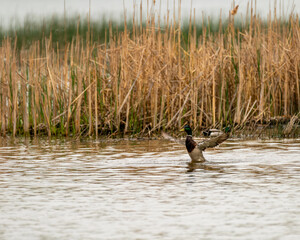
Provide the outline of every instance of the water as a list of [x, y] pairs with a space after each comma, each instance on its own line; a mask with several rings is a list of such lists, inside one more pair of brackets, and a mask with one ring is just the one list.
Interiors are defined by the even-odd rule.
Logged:
[[163, 140], [141, 141], [126, 141], [106, 142], [93, 140], [78, 142], [59, 140], [17, 140], [13, 141], [0, 139], [0, 239], [116, 239], [296, 239], [300, 238], [300, 140], [246, 141], [230, 140], [215, 149], [205, 152], [208, 163], [200, 165], [189, 165], [189, 158], [182, 146]]

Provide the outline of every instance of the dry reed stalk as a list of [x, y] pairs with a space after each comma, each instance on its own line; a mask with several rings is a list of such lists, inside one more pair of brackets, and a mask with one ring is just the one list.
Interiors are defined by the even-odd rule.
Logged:
[[[197, 66], [196, 50], [197, 50], [196, 43], [197, 36], [196, 35], [195, 13], [195, 9], [194, 8], [193, 17], [193, 22], [192, 19], [192, 15], [191, 13], [190, 20], [190, 27], [189, 25], [190, 30], [190, 34], [189, 34], [191, 37], [190, 42], [190, 46], [189, 50], [190, 54], [189, 63], [189, 67], [190, 79], [193, 79], [195, 76], [200, 74], [199, 69]], [[197, 114], [198, 110], [198, 101], [199, 83], [198, 79], [195, 81], [191, 81], [192, 97], [191, 105], [192, 113], [192, 120], [191, 118], [194, 127], [198, 126], [198, 118]]]
[[32, 79], [33, 92], [32, 95], [32, 111], [34, 126], [34, 136], [37, 136], [37, 131], [38, 121], [40, 113], [40, 94], [41, 90], [39, 84], [38, 86], [40, 74], [40, 68], [39, 68], [41, 60], [38, 57], [40, 52], [39, 43], [35, 43], [35, 44], [32, 50], [33, 52], [34, 59], [36, 59], [31, 69], [32, 69], [32, 75], [31, 73]]
[[215, 128], [216, 122], [216, 84], [215, 73], [215, 69], [214, 67], [212, 74], [212, 115], [213, 121], [212, 123]]
[[[132, 86], [132, 81], [130, 77], [130, 69], [129, 64], [134, 65], [130, 63], [126, 63], [129, 59], [125, 59], [127, 58], [125, 57], [129, 55], [132, 58], [128, 50], [128, 45], [127, 36], [125, 36], [126, 40], [125, 41], [126, 43], [123, 42], [124, 48], [122, 49], [123, 61], [121, 62], [125, 62], [125, 64], [122, 66], [120, 67], [123, 69], [122, 74], [122, 81], [126, 82], [125, 83], [125, 87], [123, 88], [128, 88], [127, 85], [130, 86], [131, 85], [131, 86], [130, 90], [131, 88], [130, 94], [128, 94], [128, 98], [126, 101], [126, 112], [125, 127], [124, 132], [127, 133], [130, 119], [129, 120], [129, 116], [131, 105], [131, 92], [134, 86], [133, 84]], [[129, 79], [131, 80], [126, 80]]]
[[[83, 86], [82, 86], [84, 79], [83, 73], [81, 69], [79, 69], [76, 71], [77, 77], [77, 93], [76, 91], [77, 97], [76, 111], [75, 120], [75, 129], [77, 134], [80, 134], [81, 130], [80, 121], [81, 123], [81, 106], [82, 98]], [[80, 53], [80, 47], [79, 43], [78, 43], [75, 49], [76, 53], [76, 59], [81, 67], [82, 61], [81, 59], [84, 59], [84, 53], [82, 50]]]
[[[241, 123], [241, 125], [244, 125], [246, 122], [248, 118], [251, 113], [251, 112], [256, 104], [256, 101], [254, 101], [254, 102], [250, 108], [249, 110], [249, 108], [251, 101], [251, 96], [248, 102], [247, 108], [246, 108], [244, 117]], [[252, 114], [256, 113], [255, 112], [254, 110]]]
[[8, 94], [8, 90], [7, 71], [7, 67], [9, 62], [8, 57], [6, 53], [9, 48], [8, 41], [9, 43], [8, 39], [4, 40], [3, 41], [2, 46], [0, 49], [0, 56], [2, 60], [1, 62], [0, 60], [0, 68], [1, 75], [0, 73], [1, 80], [1, 87], [0, 91], [1, 95], [1, 131], [3, 136], [7, 135], [6, 134], [7, 128], [8, 108], [7, 110]]
[[[183, 91], [182, 90], [182, 71], [181, 54], [181, 0], [179, 0], [178, 3], [178, 25], [177, 30], [178, 38], [177, 40], [178, 48], [177, 52], [178, 51], [177, 55], [178, 59], [178, 69], [179, 87], [179, 92]], [[181, 128], [181, 115], [182, 111], [180, 111], [179, 119], [178, 124], [178, 128]], [[182, 106], [182, 97], [180, 94], [179, 101], [179, 107], [181, 110]]]
[[243, 75], [242, 66], [241, 57], [240, 40], [240, 35], [238, 35], [238, 46], [239, 44], [238, 51], [239, 51], [238, 54], [238, 78], [239, 80], [237, 88], [238, 89], [237, 98], [237, 103], [235, 115], [235, 122], [238, 124], [240, 124], [241, 120], [241, 106], [243, 87]]
[[[70, 125], [71, 113], [71, 105], [73, 88], [72, 87], [72, 78], [73, 64], [74, 45], [74, 40], [73, 42], [72, 40], [71, 45], [70, 47], [69, 44], [65, 47], [64, 64], [64, 72], [65, 90], [68, 93], [66, 97], [67, 108], [67, 112], [66, 121], [64, 125], [65, 129], [65, 135], [68, 136], [69, 134]], [[70, 66], [68, 66], [68, 59], [70, 59]], [[69, 54], [69, 50], [70, 52], [70, 57]]]
[[43, 112], [46, 122], [46, 124], [49, 138], [51, 135], [51, 97], [52, 89], [51, 91], [52, 87], [54, 89], [53, 85], [54, 85], [51, 73], [49, 66], [50, 66], [50, 59], [51, 57], [49, 51], [50, 53], [51, 47], [51, 37], [50, 35], [50, 40], [48, 40], [44, 43], [46, 43], [46, 66], [49, 77], [50, 78], [47, 78], [46, 88], [46, 92], [44, 92], [44, 100], [42, 104]]
[[[28, 81], [25, 77], [21, 76], [17, 71], [17, 74], [21, 77], [21, 81], [20, 83], [21, 87], [22, 103], [23, 121], [23, 126], [24, 134], [27, 135], [29, 134], [29, 127], [28, 104], [27, 95], [28, 91], [27, 87]], [[23, 65], [23, 72], [26, 72], [27, 65], [29, 66], [31, 64], [29, 63]], [[20, 59], [22, 60], [24, 56], [23, 56], [22, 52], [20, 55]], [[29, 60], [30, 62], [30, 59]]]
[[95, 134], [97, 140], [98, 137], [98, 103], [97, 105], [98, 101], [98, 83], [97, 74], [97, 70], [96, 66], [94, 66], [94, 70], [93, 75], [95, 84], [94, 85], [94, 103], [95, 119]]
[[16, 76], [17, 67], [16, 60], [17, 62], [16, 55], [16, 41], [15, 39], [14, 47], [11, 52], [12, 56], [11, 67], [10, 71], [11, 85], [12, 99], [12, 118], [13, 132], [13, 136], [17, 135], [16, 134], [17, 128], [17, 120], [18, 102], [18, 92], [19, 84], [17, 80], [18, 80]]
[[[160, 41], [154, 42], [153, 40], [152, 45], [157, 49], [156, 54], [153, 53], [153, 60], [152, 58], [153, 64], [152, 66], [153, 68], [151, 72], [151, 73], [153, 81], [153, 112], [152, 125], [154, 129], [157, 127], [158, 103], [158, 90], [160, 81], [159, 80], [159, 72], [161, 71], [158, 71], [159, 67], [154, 63], [158, 62], [159, 64], [159, 59], [161, 46], [160, 45]], [[154, 41], [158, 36], [160, 35], [156, 36], [156, 34], [154, 30], [153, 31], [152, 36]], [[154, 21], [153, 24], [153, 30], [154, 28], [155, 26]]]
[[[2, 102], [4, 101], [3, 92], [3, 87], [4, 89], [3, 83], [3, 69], [4, 61], [1, 61], [0, 64], [0, 71], [2, 74], [0, 74], [0, 126], [2, 131], [4, 130], [2, 129], [4, 125], [4, 120], [3, 116], [4, 116], [3, 106]], [[3, 57], [1, 49], [0, 50], [0, 58], [3, 59], [5, 58]]]
[[[93, 46], [91, 46], [91, 36], [90, 23], [91, 5], [91, 0], [89, 0], [89, 5], [88, 24], [88, 29], [86, 39], [86, 67], [87, 83], [89, 87], [91, 84], [91, 72], [90, 60], [90, 56], [93, 50]], [[88, 135], [91, 136], [93, 130], [93, 126], [92, 117], [93, 119], [92, 112], [92, 89], [91, 86], [88, 90], [87, 95], [88, 93], [88, 112], [89, 112], [88, 116], [89, 122], [89, 126]]]
[[[90, 136], [92, 133], [93, 129], [93, 125], [92, 118], [93, 118], [92, 113], [92, 89], [91, 86], [88, 90], [88, 110], [89, 128], [88, 135]], [[91, 72], [92, 70], [89, 63], [90, 62], [89, 55], [88, 55], [86, 60], [87, 64], [87, 75], [88, 80], [87, 82], [89, 87], [91, 84]]]
[[300, 59], [298, 54], [295, 61], [295, 74], [297, 79], [298, 77], [298, 81], [296, 81], [296, 88], [298, 103], [298, 109], [300, 109], [300, 89], [299, 78], [300, 80], [299, 68], [300, 66], [299, 61]]
[[[28, 64], [28, 80], [27, 78], [28, 87], [24, 94], [28, 95], [26, 102], [27, 100], [28, 102], [28, 112], [28, 132], [29, 134], [29, 130], [32, 126], [33, 124], [33, 127], [34, 131], [36, 126], [35, 123], [36, 123], [34, 120], [35, 109], [34, 104], [34, 89], [33, 91], [34, 85], [34, 80], [33, 82], [34, 76], [33, 71], [35, 59], [35, 50], [36, 44], [33, 44], [30, 49], [30, 51], [28, 54], [29, 59]], [[26, 58], [26, 55], [24, 53], [23, 58], [27, 59]], [[31, 116], [31, 122], [29, 119]], [[34, 134], [36, 134], [35, 130], [34, 132], [33, 130]], [[25, 125], [24, 127], [24, 132], [25, 130]]]
[[51, 118], [51, 120], [53, 116], [57, 116], [58, 102], [58, 94], [62, 92], [61, 88], [60, 87], [61, 83], [63, 82], [62, 79], [57, 77], [56, 70], [59, 70], [60, 68], [60, 53], [58, 43], [56, 45], [56, 51], [54, 48], [52, 51], [52, 55], [53, 57], [51, 67], [52, 75], [52, 90], [54, 97], [55, 98], [52, 98], [51, 106], [52, 104]]
[[288, 84], [289, 86], [288, 81], [288, 72], [289, 71], [285, 70], [284, 79], [284, 115], [287, 116], [288, 116], [289, 111], [288, 110], [288, 95], [289, 93], [288, 88], [289, 88]]
[[263, 57], [261, 60], [261, 73], [259, 73], [260, 86], [260, 90], [259, 105], [259, 114], [261, 118], [261, 121], [264, 116], [265, 110], [265, 78], [264, 71], [265, 61]]

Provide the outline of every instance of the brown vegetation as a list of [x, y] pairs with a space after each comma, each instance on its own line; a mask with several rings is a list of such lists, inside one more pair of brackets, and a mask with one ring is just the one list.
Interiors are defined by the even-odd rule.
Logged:
[[[264, 22], [251, 9], [248, 17], [242, 20], [243, 29], [235, 29], [233, 16], [229, 13], [229, 23], [225, 29], [220, 28], [219, 32], [210, 32], [208, 27], [204, 25], [202, 35], [197, 37], [195, 18], [190, 20], [188, 39], [184, 44], [182, 38], [180, 20], [174, 21], [167, 15], [161, 28], [160, 16], [149, 16], [145, 25], [140, 24], [133, 18], [132, 33], [125, 27], [124, 32], [113, 34], [111, 27], [108, 32], [109, 41], [98, 45], [88, 41], [83, 42], [79, 35], [62, 49], [54, 46], [50, 38], [35, 42], [27, 49], [16, 50], [16, 43], [8, 39], [2, 41], [0, 49], [0, 126], [2, 135], [9, 133], [13, 135], [30, 133], [34, 135], [45, 132], [49, 135], [58, 134], [71, 135], [84, 133], [88, 135], [126, 133], [140, 133], [151, 132], [160, 128], [176, 129], [187, 121], [197, 129], [204, 127], [232, 123], [242, 126], [250, 122], [257, 122], [279, 116], [291, 116], [298, 113], [300, 108], [300, 29], [298, 16], [291, 14], [286, 22], [277, 17]], [[93, 33], [88, 31], [88, 37]]]

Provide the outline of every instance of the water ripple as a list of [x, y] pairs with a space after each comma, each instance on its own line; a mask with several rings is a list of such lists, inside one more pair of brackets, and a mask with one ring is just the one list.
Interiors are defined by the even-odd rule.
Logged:
[[186, 239], [298, 239], [300, 235], [300, 189], [299, 185], [300, 175], [300, 140], [251, 141], [230, 140], [215, 149], [204, 152], [208, 162], [201, 164], [190, 163], [184, 147], [165, 141], [134, 141], [100, 142], [94, 141], [74, 142], [55, 140], [42, 140], [35, 142], [22, 139], [11, 142], [1, 139], [0, 144], [0, 180], [1, 200], [0, 239]]

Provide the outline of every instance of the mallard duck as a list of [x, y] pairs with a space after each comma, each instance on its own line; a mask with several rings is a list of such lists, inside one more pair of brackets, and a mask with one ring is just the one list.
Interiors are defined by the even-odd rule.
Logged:
[[189, 155], [193, 162], [194, 161], [201, 162], [205, 161], [205, 159], [202, 152], [207, 148], [212, 148], [220, 144], [226, 140], [229, 137], [230, 127], [225, 127], [225, 132], [219, 133], [220, 135], [216, 137], [204, 141], [199, 143], [195, 142], [192, 137], [192, 130], [190, 126], [189, 125], [185, 125], [180, 131], [184, 131], [188, 134], [187, 135], [185, 142], [186, 147]]
[[229, 137], [230, 127], [226, 127], [224, 133], [220, 135], [217, 137], [211, 138], [202, 142], [198, 143], [193, 140], [192, 135], [192, 130], [190, 126], [189, 125], [185, 125], [181, 130], [181, 131], [185, 131], [187, 134], [187, 136], [184, 143], [180, 140], [175, 139], [167, 134], [163, 132], [163, 137], [167, 139], [172, 140], [178, 143], [185, 144], [187, 150], [192, 162], [202, 162], [206, 161], [206, 160], [203, 155], [203, 151], [207, 148], [212, 148], [220, 144], [226, 140]]

